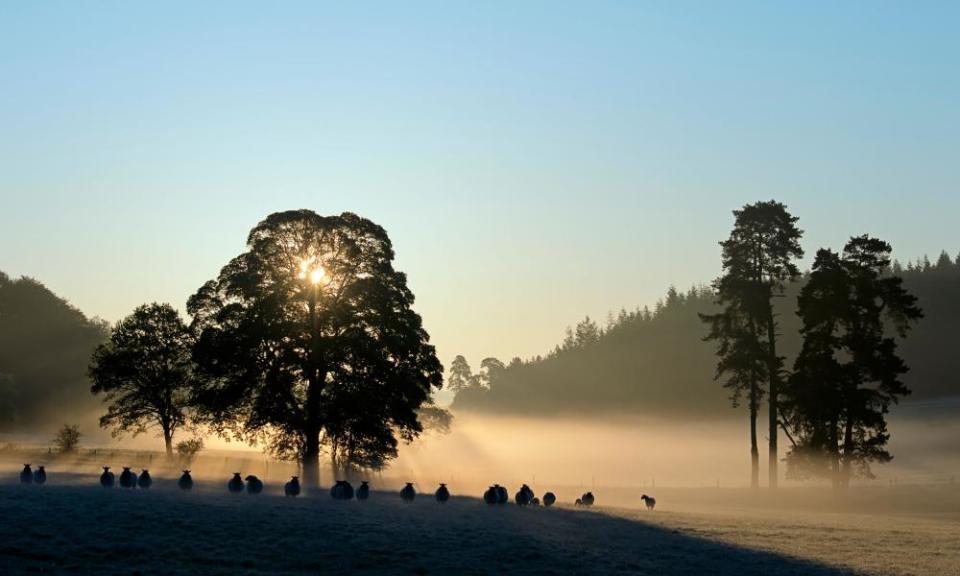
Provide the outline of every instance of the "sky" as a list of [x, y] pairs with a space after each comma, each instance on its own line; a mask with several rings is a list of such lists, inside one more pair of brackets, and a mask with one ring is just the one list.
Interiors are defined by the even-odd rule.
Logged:
[[719, 242], [730, 232], [732, 210], [748, 202], [776, 198], [799, 217], [809, 257], [821, 246], [839, 248], [849, 236], [868, 232], [891, 242], [900, 259], [958, 251], [960, 147], [960, 4], [913, 2], [252, 2], [29, 2], [0, 0], [0, 271], [37, 278], [89, 315], [116, 321], [146, 301], [170, 302], [183, 311], [187, 297], [243, 249], [247, 232], [271, 211], [306, 208], [325, 214], [354, 211], [386, 227], [442, 362], [462, 353], [477, 367], [484, 356], [527, 357], [548, 351], [578, 319], [655, 303], [671, 284], [683, 289], [719, 275]]

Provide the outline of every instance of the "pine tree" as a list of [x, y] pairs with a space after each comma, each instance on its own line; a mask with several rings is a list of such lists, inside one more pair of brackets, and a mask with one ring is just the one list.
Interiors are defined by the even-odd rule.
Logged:
[[449, 376], [446, 382], [448, 387], [451, 391], [456, 392], [475, 386], [479, 381], [477, 376], [473, 374], [470, 366], [465, 357], [461, 355], [457, 355], [452, 362], [450, 366]]
[[[777, 322], [773, 307], [773, 298], [782, 296], [785, 283], [800, 276], [794, 261], [804, 255], [799, 243], [802, 233], [796, 226], [797, 218], [791, 215], [783, 204], [773, 201], [747, 205], [734, 212], [735, 224], [728, 240], [721, 242], [724, 274], [716, 283], [717, 301], [727, 312], [734, 311], [743, 318], [737, 324], [739, 330], [750, 331], [749, 345], [745, 344], [738, 349], [759, 352], [756, 347], [762, 342], [765, 346], [762, 356], [767, 381], [769, 454], [769, 486], [774, 489], [778, 483], [778, 429], [780, 425], [778, 405], [780, 380], [783, 358], [777, 354]], [[722, 355], [717, 369], [722, 367], [724, 359]], [[711, 317], [704, 317], [705, 321], [713, 323]]]
[[835, 487], [846, 487], [854, 475], [872, 476], [869, 463], [889, 461], [892, 457], [885, 449], [889, 437], [885, 417], [891, 405], [910, 392], [900, 379], [909, 369], [897, 353], [896, 337], [904, 338], [913, 323], [923, 316], [915, 297], [903, 289], [901, 277], [883, 274], [890, 262], [890, 245], [867, 235], [850, 239], [840, 256], [828, 250], [819, 251], [809, 280], [798, 300], [804, 342], [787, 389], [791, 425], [796, 433], [796, 445], [788, 457], [793, 475], [829, 476]]

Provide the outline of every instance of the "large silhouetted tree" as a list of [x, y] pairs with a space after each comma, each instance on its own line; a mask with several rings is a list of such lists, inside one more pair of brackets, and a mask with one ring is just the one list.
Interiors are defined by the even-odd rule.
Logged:
[[818, 252], [811, 275], [798, 300], [799, 314], [803, 322], [803, 345], [786, 390], [787, 410], [795, 436], [795, 445], [788, 457], [791, 473], [798, 476], [811, 475], [830, 478], [835, 487], [846, 487], [854, 475], [871, 476], [869, 462], [886, 462], [892, 458], [885, 446], [889, 438], [885, 417], [890, 405], [910, 392], [900, 378], [909, 369], [897, 353], [896, 337], [904, 338], [911, 324], [923, 316], [914, 297], [903, 288], [901, 278], [890, 274], [890, 245], [867, 235], [850, 239], [841, 256], [827, 249]]
[[319, 458], [322, 442], [328, 445], [336, 465], [377, 466], [396, 455], [397, 439], [411, 440], [423, 430], [416, 411], [429, 399], [431, 388], [442, 386], [442, 368], [419, 317], [412, 309], [414, 299], [404, 274], [393, 269], [394, 251], [385, 229], [352, 213], [324, 217], [306, 209], [271, 214], [250, 232], [246, 251], [227, 263], [216, 279], [206, 283], [187, 303], [199, 336], [194, 355], [209, 381], [197, 390], [197, 401], [203, 417], [216, 431], [249, 441], [263, 440], [275, 453], [302, 460], [305, 482], [312, 487], [319, 483]]
[[764, 392], [763, 383], [767, 378], [768, 366], [766, 360], [768, 348], [764, 334], [757, 329], [758, 307], [764, 303], [757, 298], [749, 298], [749, 294], [758, 295], [758, 290], [750, 291], [747, 286], [733, 291], [729, 285], [731, 278], [724, 278], [717, 282], [717, 293], [722, 294], [739, 294], [736, 298], [728, 298], [725, 309], [715, 314], [700, 314], [701, 319], [709, 324], [710, 330], [705, 340], [717, 341], [717, 362], [715, 378], [730, 390], [730, 399], [733, 406], [738, 408], [745, 396], [748, 406], [751, 462], [751, 488], [759, 488], [759, 451], [757, 437], [757, 421], [760, 405]]
[[104, 395], [107, 411], [100, 419], [101, 427], [112, 428], [114, 436], [128, 432], [136, 435], [158, 427], [164, 440], [167, 456], [173, 456], [173, 436], [186, 422], [194, 371], [192, 352], [193, 339], [189, 330], [171, 305], [154, 303], [136, 308], [133, 313], [119, 322], [113, 330], [108, 341], [94, 351], [88, 371], [92, 384], [92, 393]]
[[[724, 274], [715, 284], [718, 302], [724, 310], [727, 320], [715, 321], [708, 316], [712, 330], [728, 327], [728, 333], [716, 336], [720, 342], [718, 373], [732, 373], [725, 363], [742, 371], [735, 381], [758, 377], [752, 371], [758, 359], [752, 356], [760, 353], [760, 346], [764, 347], [762, 356], [767, 380], [769, 453], [769, 487], [776, 487], [778, 482], [778, 466], [779, 388], [783, 360], [777, 351], [777, 320], [772, 299], [782, 296], [785, 284], [800, 275], [794, 260], [804, 255], [799, 243], [802, 233], [796, 226], [797, 218], [791, 215], [783, 204], [773, 201], [753, 203], [734, 211], [735, 223], [729, 238], [721, 243]], [[748, 381], [745, 385], [756, 392], [757, 385]], [[729, 342], [724, 350], [724, 340]], [[751, 355], [747, 360], [743, 354]]]

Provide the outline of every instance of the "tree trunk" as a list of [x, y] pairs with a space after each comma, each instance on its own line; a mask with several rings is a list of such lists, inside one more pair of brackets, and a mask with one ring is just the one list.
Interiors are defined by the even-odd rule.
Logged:
[[843, 451], [842, 472], [841, 484], [844, 489], [848, 488], [850, 483], [852, 467], [853, 443], [853, 423], [852, 419], [848, 414], [845, 425]]
[[828, 435], [828, 439], [830, 446], [828, 457], [830, 458], [829, 465], [830, 469], [832, 486], [834, 490], [839, 490], [841, 485], [840, 468], [840, 458], [838, 444], [838, 423], [835, 417], [830, 423], [830, 431]]
[[768, 350], [769, 404], [769, 448], [768, 477], [769, 487], [775, 489], [778, 485], [778, 392], [779, 376], [777, 366], [776, 341], [776, 330], [773, 313], [772, 303], [771, 302], [767, 324]]
[[319, 329], [319, 322], [316, 307], [319, 289], [315, 286], [311, 294], [309, 309], [311, 324], [311, 349], [309, 358], [308, 383], [305, 411], [306, 423], [304, 431], [305, 439], [304, 453], [302, 465], [303, 483], [307, 490], [320, 488], [320, 433], [321, 429], [320, 402], [321, 390], [326, 377], [325, 373], [320, 369], [322, 356]]
[[168, 427], [164, 427], [163, 431], [163, 435], [165, 444], [165, 448], [166, 454], [168, 458], [173, 458], [172, 432]]
[[320, 486], [320, 444], [318, 431], [307, 432], [305, 443], [304, 455], [302, 465], [303, 483], [306, 488], [311, 489], [318, 489]]
[[759, 455], [757, 437], [758, 395], [758, 385], [755, 378], [751, 381], [750, 400], [750, 432], [751, 454], [751, 488], [755, 489], [759, 488], [759, 476], [760, 472]]

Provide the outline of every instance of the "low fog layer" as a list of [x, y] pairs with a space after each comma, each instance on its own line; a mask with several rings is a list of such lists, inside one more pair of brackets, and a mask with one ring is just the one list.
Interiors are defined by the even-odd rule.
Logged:
[[[476, 488], [485, 483], [498, 482], [513, 485], [526, 481], [547, 490], [551, 486], [650, 488], [654, 487], [747, 487], [749, 480], [749, 445], [745, 421], [677, 421], [652, 419], [609, 419], [599, 423], [582, 419], [532, 419], [457, 414], [450, 435], [431, 435], [402, 450], [396, 463], [390, 468], [389, 475], [410, 477], [422, 481], [450, 481]], [[951, 476], [960, 474], [960, 446], [951, 440], [960, 435], [960, 421], [925, 416], [921, 418], [891, 418], [893, 463], [874, 466], [875, 483], [948, 481]]]
[[[494, 482], [513, 486], [526, 482], [542, 491], [562, 487], [574, 489], [595, 487], [641, 489], [659, 487], [746, 487], [749, 480], [749, 456], [746, 423], [739, 420], [678, 421], [653, 418], [590, 420], [482, 416], [456, 413], [450, 433], [429, 432], [410, 445], [401, 445], [399, 458], [375, 478], [388, 485], [413, 480], [424, 490], [444, 481], [462, 492], [475, 493]], [[956, 418], [957, 407], [906, 410], [890, 419], [892, 464], [874, 466], [875, 484], [906, 483], [942, 483], [960, 474], [960, 448], [953, 439], [960, 437], [960, 422]], [[101, 430], [82, 439], [80, 465], [75, 473], [96, 473], [102, 464], [143, 466], [149, 464], [177, 471], [180, 464], [161, 459], [162, 441], [150, 434], [116, 440]], [[284, 475], [296, 473], [296, 464], [272, 461], [254, 447], [206, 435], [206, 447], [195, 467], [216, 477], [243, 467], [278, 482]], [[43, 452], [50, 439], [42, 435], [7, 437]], [[136, 462], [111, 461], [110, 450], [142, 451]], [[91, 449], [100, 449], [103, 462], [87, 455]], [[325, 468], [322, 475], [329, 480], [332, 472]]]

